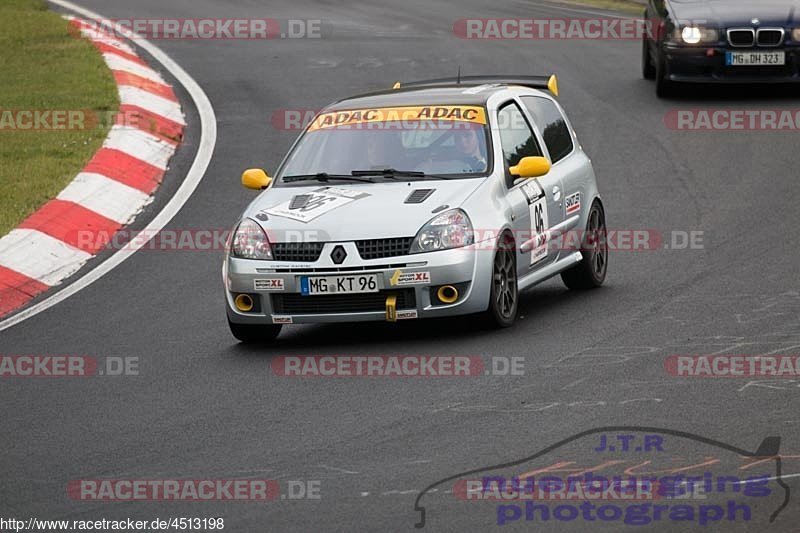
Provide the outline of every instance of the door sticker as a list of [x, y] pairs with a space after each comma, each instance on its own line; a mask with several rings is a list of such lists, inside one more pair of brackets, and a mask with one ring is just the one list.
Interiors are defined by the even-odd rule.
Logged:
[[521, 188], [528, 201], [529, 207], [532, 236], [536, 241], [536, 245], [531, 248], [531, 266], [546, 258], [548, 253], [548, 249], [546, 237], [546, 230], [549, 229], [547, 199], [544, 191], [540, 184], [535, 180], [528, 180]]

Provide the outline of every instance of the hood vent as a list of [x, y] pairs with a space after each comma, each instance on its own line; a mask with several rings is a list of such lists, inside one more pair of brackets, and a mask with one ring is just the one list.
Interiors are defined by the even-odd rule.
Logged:
[[416, 189], [407, 197], [404, 203], [407, 204], [419, 204], [424, 202], [429, 196], [435, 192], [435, 189]]
[[289, 207], [290, 210], [300, 209], [306, 206], [307, 203], [310, 198], [310, 195], [304, 195], [297, 195], [292, 198]]

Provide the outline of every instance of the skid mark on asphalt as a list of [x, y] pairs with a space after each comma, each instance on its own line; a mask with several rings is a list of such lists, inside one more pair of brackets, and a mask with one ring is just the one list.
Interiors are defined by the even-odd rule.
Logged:
[[603, 407], [617, 407], [639, 402], [640, 403], [644, 402], [656, 404], [661, 404], [665, 400], [662, 398], [648, 397], [609, 401], [605, 400], [586, 400], [567, 402], [561, 402], [557, 401], [526, 405], [523, 407], [508, 407], [497, 405], [482, 404], [476, 405], [465, 405], [461, 403], [435, 409], [429, 412], [434, 413], [445, 411], [460, 413], [535, 413], [547, 411], [558, 408], [558, 410]]
[[320, 464], [319, 467], [328, 470], [332, 471], [346, 474], [351, 475], [356, 475], [360, 473], [358, 472], [341, 468]]
[[676, 343], [669, 343], [658, 346], [605, 346], [593, 347], [569, 354], [544, 367], [547, 368], [612, 365], [621, 364], [640, 358], [661, 356], [665, 357], [676, 354], [716, 355], [723, 354], [739, 355], [743, 354], [760, 355], [788, 354], [793, 350], [800, 349], [800, 333], [786, 333], [777, 332], [748, 337], [740, 337], [722, 336], [702, 338]]
[[758, 389], [762, 388], [766, 389], [787, 391], [793, 389], [800, 389], [800, 382], [792, 379], [786, 380], [771, 378], [772, 379], [754, 380], [749, 381], [739, 388], [737, 392], [742, 392], [747, 389], [753, 387]]
[[342, 37], [375, 39], [382, 38], [419, 39], [446, 36], [452, 36], [452, 32], [439, 31], [423, 32], [419, 32], [418, 29], [408, 24], [402, 24], [391, 26], [374, 23], [345, 20], [328, 20], [324, 26], [323, 31], [333, 37]]
[[334, 69], [344, 67], [360, 69], [377, 68], [382, 68], [386, 67], [395, 69], [399, 67], [416, 68], [419, 66], [419, 62], [413, 58], [405, 57], [395, 57], [388, 59], [371, 56], [365, 56], [363, 57], [352, 57], [318, 58], [310, 59], [308, 63], [308, 68], [319, 69]]
[[586, 381], [589, 377], [585, 377], [571, 383], [564, 387], [563, 387], [562, 391], [573, 387], [581, 383]]

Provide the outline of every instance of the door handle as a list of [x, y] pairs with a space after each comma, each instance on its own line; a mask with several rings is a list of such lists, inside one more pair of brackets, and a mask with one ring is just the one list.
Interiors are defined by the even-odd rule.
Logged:
[[560, 194], [560, 189], [558, 186], [554, 186], [552, 190], [553, 197], [554, 201], [559, 201], [561, 193]]

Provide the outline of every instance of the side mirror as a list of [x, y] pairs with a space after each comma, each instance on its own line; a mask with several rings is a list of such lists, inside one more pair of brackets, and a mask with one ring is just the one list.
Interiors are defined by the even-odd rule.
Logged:
[[268, 188], [272, 181], [272, 180], [263, 169], [247, 169], [242, 176], [242, 185], [248, 189], [261, 190]]
[[508, 168], [511, 174], [523, 178], [534, 178], [546, 175], [551, 170], [551, 164], [545, 157], [529, 157], [531, 156], [522, 158], [516, 166]]

